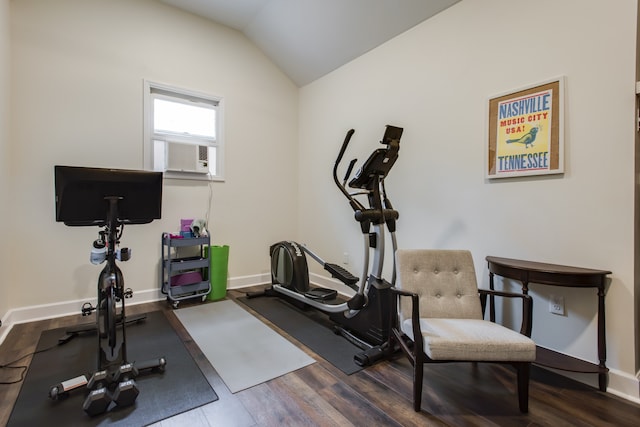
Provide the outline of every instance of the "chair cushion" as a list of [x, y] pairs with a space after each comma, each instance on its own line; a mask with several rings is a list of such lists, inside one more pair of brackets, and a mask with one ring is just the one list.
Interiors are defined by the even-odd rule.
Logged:
[[[424, 352], [432, 360], [490, 361], [534, 361], [536, 356], [536, 347], [534, 342], [529, 338], [504, 326], [486, 320], [470, 319], [420, 318], [420, 326], [424, 342]], [[402, 331], [413, 340], [412, 319], [407, 319], [401, 324]]]
[[[464, 250], [401, 249], [396, 252], [398, 271], [398, 278], [396, 286], [400, 289], [418, 294], [419, 298], [420, 317], [482, 319], [482, 313], [473, 260], [471, 252]], [[411, 301], [404, 299], [400, 299], [400, 316], [402, 320], [411, 318]]]

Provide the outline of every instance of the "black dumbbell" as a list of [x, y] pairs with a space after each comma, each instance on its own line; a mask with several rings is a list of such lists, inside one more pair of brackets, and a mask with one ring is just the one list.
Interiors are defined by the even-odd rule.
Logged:
[[134, 378], [138, 375], [138, 371], [133, 363], [127, 363], [120, 366], [114, 373], [112, 378], [114, 382], [118, 383], [113, 393], [113, 401], [119, 406], [128, 406], [134, 403], [139, 393], [137, 386], [133, 378]]
[[124, 381], [130, 378], [136, 377], [138, 375], [138, 371], [133, 363], [127, 363], [120, 366], [113, 374], [112, 380], [115, 382]]
[[108, 391], [106, 387], [100, 387], [90, 392], [85, 399], [83, 406], [84, 411], [90, 416], [98, 415], [104, 413], [107, 409], [112, 400], [111, 396]]
[[139, 393], [139, 391], [135, 382], [132, 378], [118, 383], [115, 389], [112, 396], [113, 400], [118, 406], [123, 407], [131, 405], [134, 403]]
[[91, 390], [102, 387], [104, 385], [101, 383], [107, 379], [107, 373], [106, 369], [101, 371], [95, 372], [91, 377], [87, 383], [87, 387], [90, 391]]

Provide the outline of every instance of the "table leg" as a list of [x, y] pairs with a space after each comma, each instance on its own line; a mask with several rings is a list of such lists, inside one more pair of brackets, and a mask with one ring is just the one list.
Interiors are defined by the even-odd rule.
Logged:
[[[490, 320], [491, 322], [495, 322], [495, 297], [492, 295], [490, 295], [490, 308], [489, 306]], [[490, 290], [494, 291], [494, 273], [490, 272], [489, 275], [490, 280], [489, 284]]]
[[598, 338], [598, 350], [599, 366], [602, 370], [599, 374], [599, 389], [604, 392], [606, 392], [608, 375], [607, 376], [606, 359], [606, 346], [605, 323], [605, 301], [604, 282], [598, 286], [598, 332], [597, 330]]
[[[532, 324], [533, 308], [533, 306], [531, 310], [529, 313], [528, 325], [527, 330], [527, 336], [531, 338], [533, 322]], [[524, 295], [528, 295], [528, 286], [529, 282], [527, 280], [523, 280], [522, 283], [522, 292]]]

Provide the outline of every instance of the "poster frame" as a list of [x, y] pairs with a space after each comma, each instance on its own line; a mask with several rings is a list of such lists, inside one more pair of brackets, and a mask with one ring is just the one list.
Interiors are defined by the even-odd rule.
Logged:
[[[551, 79], [492, 96], [488, 100], [488, 125], [485, 170], [487, 178], [491, 179], [556, 174], [564, 174], [564, 118], [565, 76], [559, 76]], [[549, 120], [529, 122], [530, 117], [536, 115], [529, 112], [518, 114], [514, 120], [521, 120], [523, 125], [529, 132], [522, 131], [514, 134], [514, 139], [505, 140], [506, 136], [498, 131], [500, 126], [505, 126], [504, 117], [499, 117], [499, 112], [505, 113], [506, 109], [498, 110], [501, 104], [506, 107], [507, 103], [531, 97], [529, 95], [547, 94], [550, 90], [550, 115]], [[547, 128], [545, 138], [548, 150], [535, 152], [535, 133], [532, 143], [527, 144], [527, 133], [531, 134], [532, 123], [542, 124]], [[498, 156], [504, 153], [508, 143], [522, 141], [522, 143], [511, 145], [510, 151], [517, 150], [518, 155], [510, 156]], [[509, 130], [520, 130], [517, 125]], [[507, 167], [507, 158], [510, 162]], [[536, 108], [532, 109], [537, 112]]]

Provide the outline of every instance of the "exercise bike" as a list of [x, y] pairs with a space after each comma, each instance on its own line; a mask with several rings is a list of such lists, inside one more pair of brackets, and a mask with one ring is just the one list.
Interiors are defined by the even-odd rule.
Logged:
[[[395, 235], [398, 212], [392, 206], [386, 194], [384, 180], [397, 159], [402, 128], [387, 125], [381, 144], [385, 147], [376, 149], [356, 172], [353, 178], [348, 181], [357, 159], [351, 160], [342, 183], [338, 178], [338, 168], [354, 133], [353, 129], [347, 132], [333, 169], [334, 182], [348, 201], [360, 226], [364, 241], [364, 265], [361, 277], [356, 277], [339, 265], [326, 262], [307, 247], [292, 241], [282, 241], [270, 246], [271, 268], [271, 286], [262, 292], [248, 293], [246, 297], [269, 296], [279, 296], [304, 307], [309, 306], [329, 314], [337, 333], [365, 351], [386, 344], [390, 325], [390, 288], [395, 281], [395, 259], [391, 283], [382, 277], [385, 252], [385, 226], [392, 239], [393, 253], [398, 248]], [[310, 286], [306, 255], [310, 256], [335, 278], [354, 290], [355, 294], [347, 302], [337, 299], [337, 290]], [[355, 196], [367, 196], [368, 207], [364, 206]], [[373, 251], [373, 262], [370, 269], [370, 251]], [[347, 185], [356, 190], [353, 194], [347, 189]], [[372, 362], [367, 358], [367, 364]]]
[[128, 261], [132, 252], [127, 248], [117, 249], [125, 224], [144, 224], [160, 217], [162, 174], [150, 172], [59, 166], [55, 166], [56, 190], [56, 220], [71, 226], [82, 226], [97, 225], [102, 228], [93, 244], [90, 259], [94, 265], [106, 263], [98, 278], [96, 306], [86, 303], [82, 306], [82, 315], [86, 316], [96, 311], [96, 323], [68, 329], [58, 344], [64, 344], [82, 332], [97, 332], [97, 351], [96, 370], [88, 375], [83, 374], [52, 386], [49, 391], [49, 397], [54, 401], [66, 399], [72, 390], [86, 388], [88, 392], [83, 403], [83, 409], [90, 416], [101, 414], [108, 410], [112, 403], [119, 407], [132, 406], [140, 392], [134, 379], [143, 372], [154, 371], [164, 371], [167, 360], [163, 357], [132, 363], [127, 356], [126, 325], [143, 320], [146, 316], [125, 317], [125, 300], [133, 296], [132, 289], [124, 287], [123, 275], [115, 260]]

